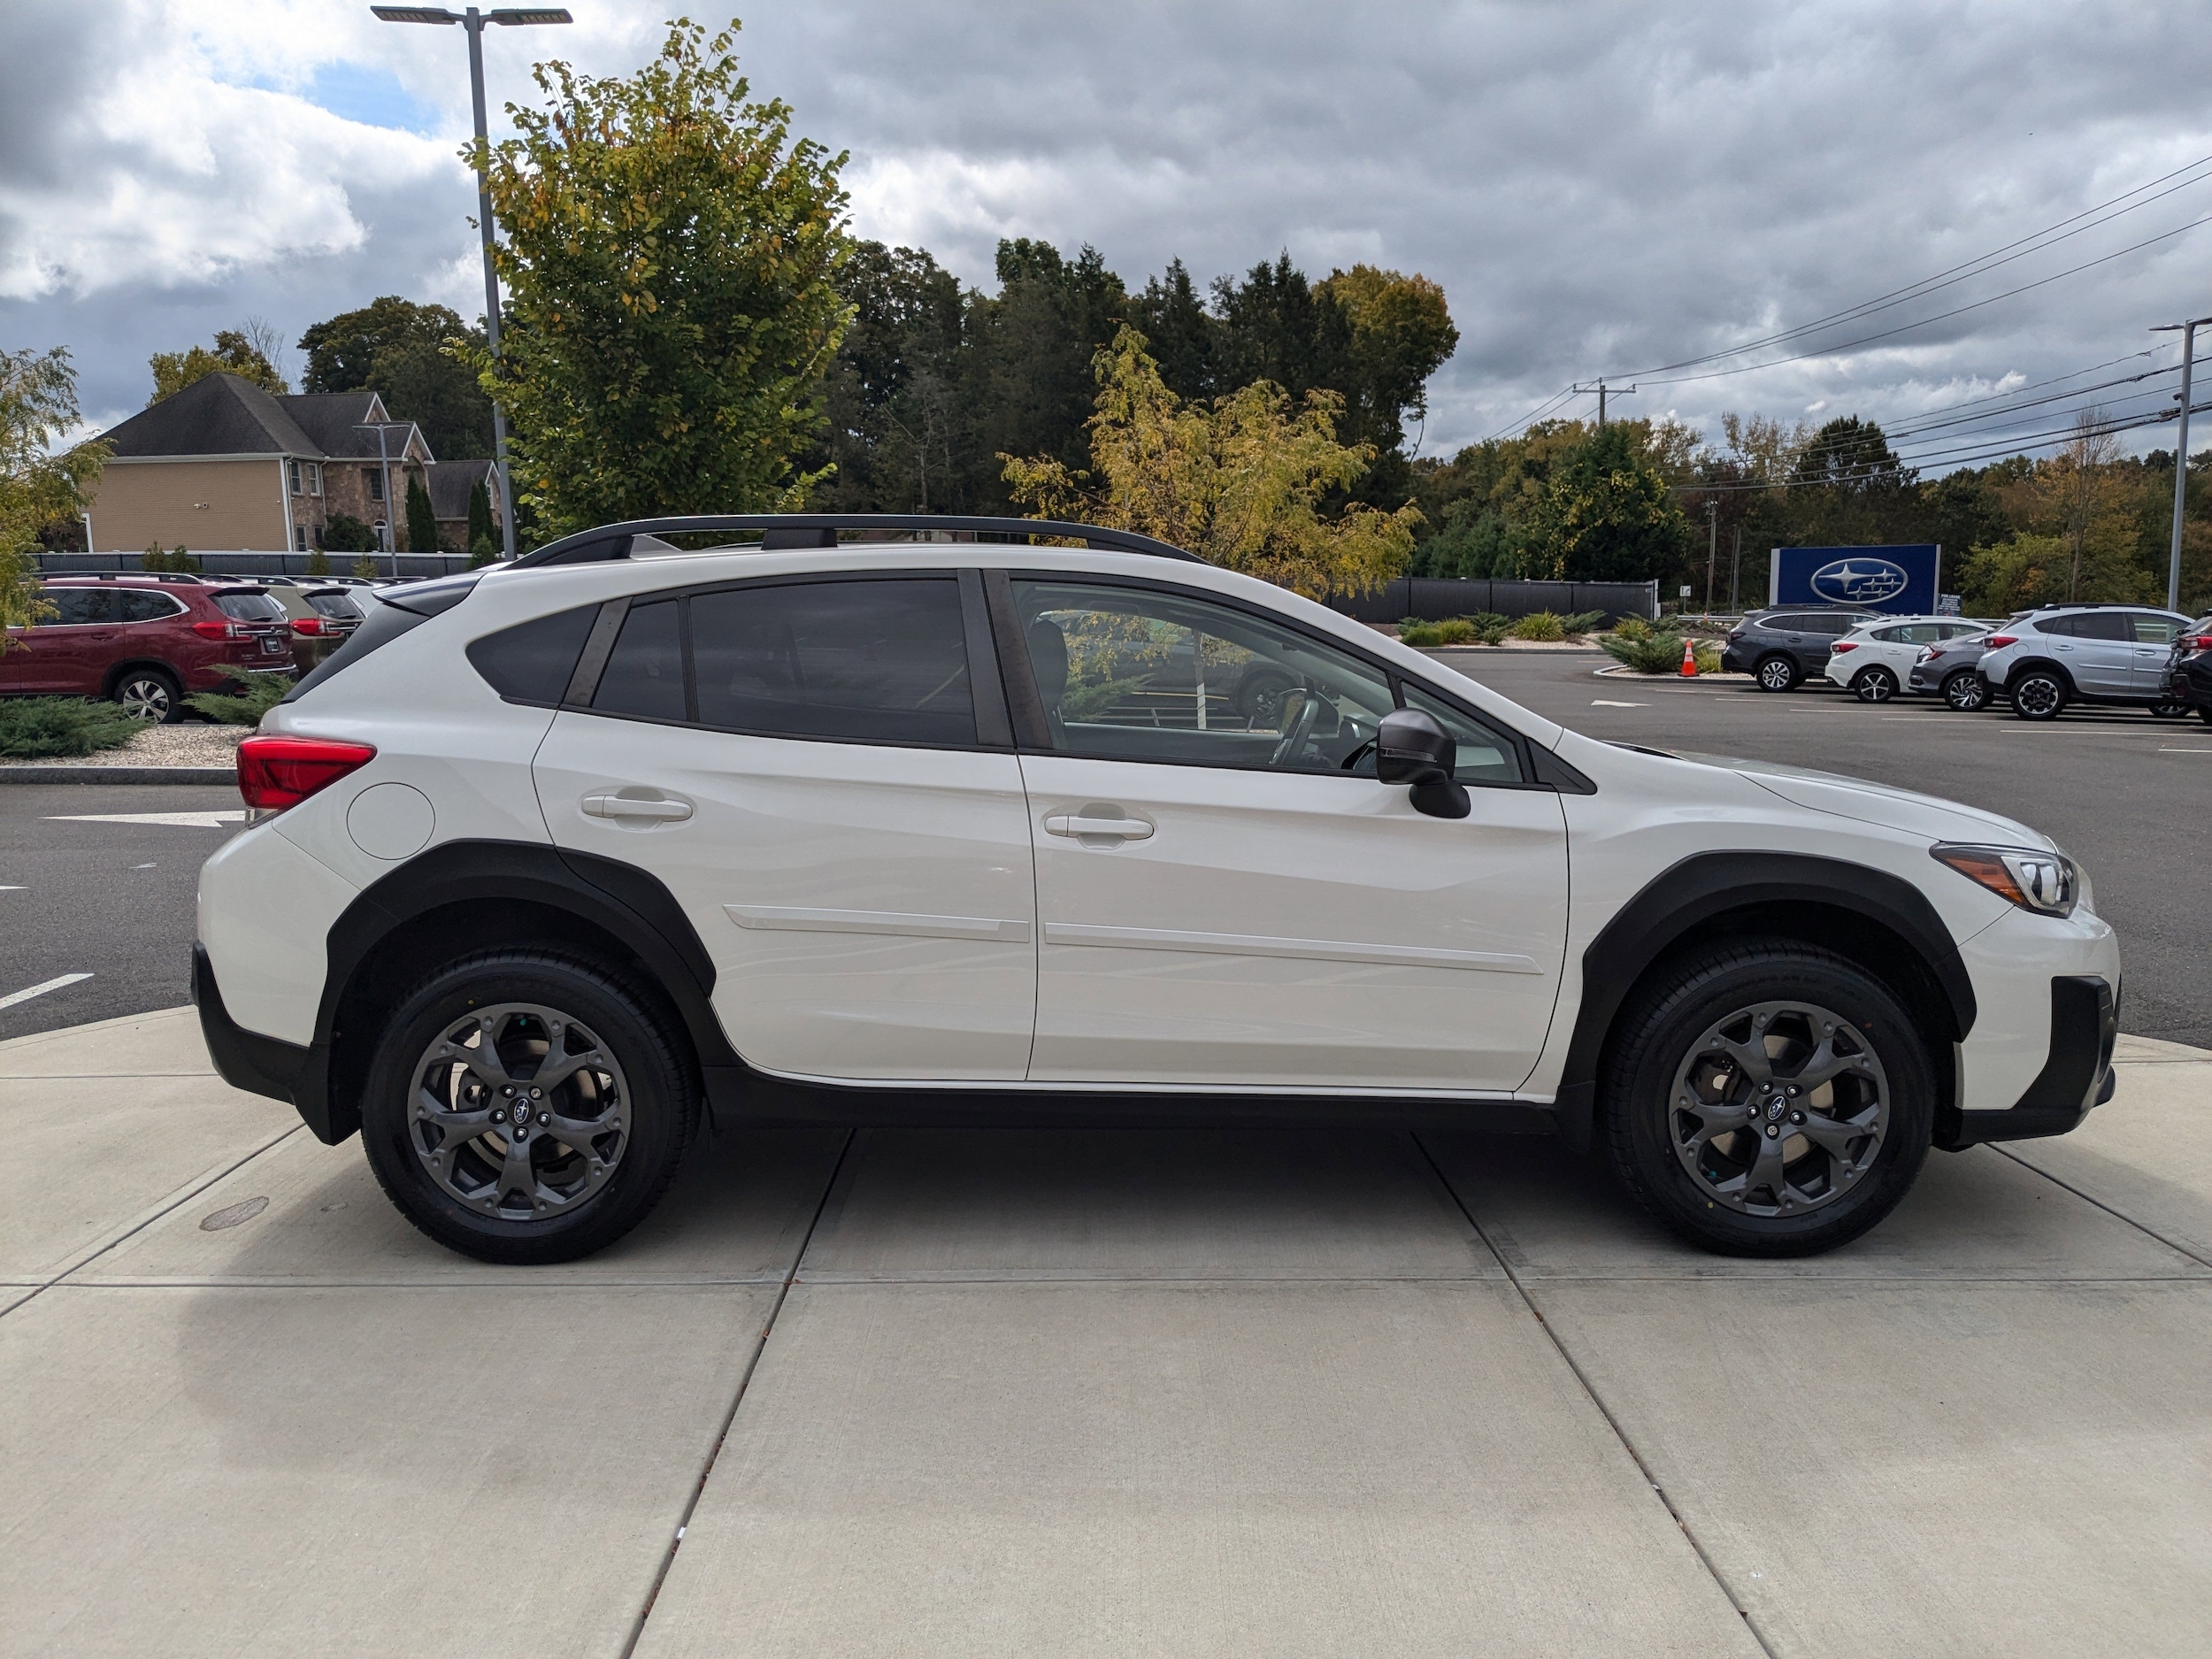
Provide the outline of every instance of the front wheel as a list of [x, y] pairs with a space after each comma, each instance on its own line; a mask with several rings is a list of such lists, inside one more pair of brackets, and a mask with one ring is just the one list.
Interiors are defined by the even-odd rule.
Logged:
[[1976, 712], [1985, 707], [1989, 700], [1989, 687], [1987, 682], [1977, 670], [1970, 668], [1955, 672], [1943, 682], [1941, 694], [1947, 706], [1959, 712]]
[[2182, 701], [2170, 699], [2150, 704], [2150, 713], [2156, 718], [2169, 719], [2183, 718], [2189, 712], [2189, 705]]
[[681, 1160], [697, 1122], [697, 1094], [673, 1025], [643, 997], [594, 964], [539, 951], [503, 950], [468, 956], [434, 973], [411, 993], [386, 1025], [370, 1065], [362, 1107], [365, 1150], [381, 1187], [412, 1224], [442, 1245], [489, 1262], [537, 1264], [573, 1259], [599, 1249], [632, 1229], [660, 1200]]
[[2067, 687], [2057, 675], [2047, 671], [2034, 670], [2018, 678], [2008, 689], [2015, 714], [2021, 718], [2034, 721], [2055, 720], [2063, 710], [2067, 701]]
[[1852, 683], [1852, 688], [1858, 700], [1870, 703], [1885, 703], [1895, 695], [1899, 688], [1895, 676], [1888, 669], [1877, 665], [1863, 670]]
[[1755, 668], [1755, 680], [1758, 688], [1764, 692], [1778, 693], [1790, 691], [1798, 682], [1801, 675], [1795, 664], [1786, 656], [1773, 655], [1762, 659]]
[[1601, 1102], [1612, 1165], [1624, 1186], [1646, 1209], [1688, 1240], [1721, 1254], [1791, 1257], [1824, 1252], [1858, 1236], [1889, 1213], [1910, 1188], [1930, 1148], [1935, 1090], [1932, 1060], [1903, 1008], [1886, 987], [1848, 960], [1790, 941], [1733, 943], [1697, 956], [1624, 1010]]

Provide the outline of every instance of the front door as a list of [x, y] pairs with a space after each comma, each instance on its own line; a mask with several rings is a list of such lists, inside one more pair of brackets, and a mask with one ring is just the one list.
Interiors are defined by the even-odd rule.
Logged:
[[2187, 625], [2182, 618], [2154, 612], [2131, 612], [2128, 617], [2132, 636], [2131, 688], [2138, 696], [2155, 695], [2162, 691], [2172, 653], [2172, 642]]
[[688, 915], [718, 969], [712, 1002], [733, 1045], [749, 1063], [779, 1075], [855, 1080], [1020, 1080], [1027, 1066], [1033, 1012], [1034, 886], [1019, 766], [1007, 742], [995, 664], [987, 665], [982, 708], [970, 685], [971, 629], [983, 630], [980, 585], [942, 573], [874, 579], [755, 582], [637, 603], [629, 608], [588, 710], [558, 713], [534, 763], [539, 797], [557, 843], [641, 866], [664, 882]]
[[[1048, 749], [1022, 756], [1036, 861], [1040, 940], [1036, 1041], [1029, 1075], [1037, 1082], [1316, 1089], [1512, 1091], [1532, 1071], [1554, 1010], [1565, 925], [1566, 856], [1563, 807], [1552, 790], [1523, 787], [1519, 750], [1512, 739], [1325, 641], [1215, 599], [1164, 587], [1016, 579], [1010, 595], [1050, 737]], [[1401, 695], [1449, 718], [1475, 808], [1465, 820], [1429, 818], [1374, 775], [1371, 738]]]

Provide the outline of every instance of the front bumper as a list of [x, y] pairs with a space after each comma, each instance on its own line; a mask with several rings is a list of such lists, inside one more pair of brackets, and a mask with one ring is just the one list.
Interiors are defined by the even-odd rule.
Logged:
[[2099, 975], [2060, 975], [2050, 979], [2051, 1005], [2048, 1048], [2042, 1068], [2009, 1110], [1964, 1110], [1953, 1114], [1956, 1121], [1939, 1127], [1938, 1144], [1952, 1151], [1986, 1142], [2058, 1135], [2077, 1128], [2090, 1110], [2111, 1098], [2116, 1082], [2111, 1062], [2116, 1039], [2117, 993], [2113, 984]]

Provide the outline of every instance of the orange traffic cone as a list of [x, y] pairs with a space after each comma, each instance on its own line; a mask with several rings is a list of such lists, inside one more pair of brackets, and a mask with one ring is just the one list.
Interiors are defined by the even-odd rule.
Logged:
[[1684, 645], [1684, 654], [1679, 672], [1681, 677], [1694, 677], [1698, 673], [1693, 641], [1686, 638]]

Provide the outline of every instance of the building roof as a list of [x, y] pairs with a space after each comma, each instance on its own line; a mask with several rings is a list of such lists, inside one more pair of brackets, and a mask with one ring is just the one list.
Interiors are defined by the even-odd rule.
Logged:
[[423, 469], [435, 518], [441, 520], [462, 520], [468, 516], [470, 494], [475, 484], [483, 483], [491, 497], [495, 519], [497, 516], [498, 494], [493, 481], [495, 463], [489, 458], [431, 463]]
[[273, 395], [233, 373], [209, 373], [103, 434], [118, 458], [279, 454], [306, 459], [375, 459], [379, 454], [376, 434], [355, 430], [357, 425], [380, 421], [407, 427], [387, 435], [387, 449], [394, 460], [411, 452], [426, 462], [433, 459], [426, 442], [412, 422], [394, 422], [375, 392]]

